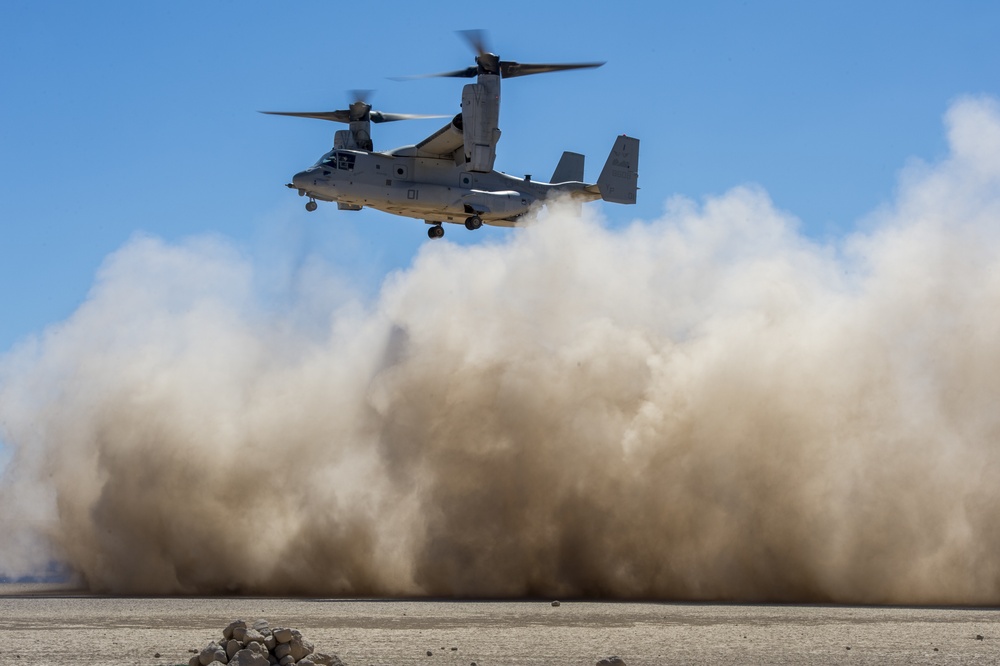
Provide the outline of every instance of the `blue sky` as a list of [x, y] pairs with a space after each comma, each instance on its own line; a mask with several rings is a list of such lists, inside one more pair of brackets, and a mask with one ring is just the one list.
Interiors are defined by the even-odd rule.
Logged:
[[[515, 79], [504, 84], [498, 169], [547, 179], [564, 149], [587, 154], [587, 178], [594, 180], [617, 133], [642, 139], [639, 204], [629, 207], [597, 203], [611, 227], [659, 217], [667, 199], [678, 194], [698, 200], [749, 182], [761, 186], [779, 207], [799, 217], [805, 235], [824, 239], [845, 236], [894, 192], [898, 172], [913, 159], [934, 161], [947, 149], [941, 119], [950, 102], [962, 94], [1000, 95], [999, 4], [988, 2], [636, 2], [617, 10], [608, 2], [405, 3], [373, 4], [248, 2], [88, 3], [6, 0], [0, 14], [0, 353], [70, 315], [84, 300], [102, 261], [138, 233], [171, 241], [199, 234], [220, 234], [251, 255], [317, 254], [354, 276], [359, 291], [374, 291], [391, 270], [407, 265], [427, 237], [422, 223], [371, 211], [344, 213], [327, 204], [311, 215], [283, 183], [330, 147], [335, 124], [260, 115], [257, 110], [321, 110], [344, 108], [350, 89], [376, 89], [373, 104], [386, 112], [456, 113], [463, 79], [396, 82], [387, 77], [463, 68], [473, 57], [454, 30], [484, 27], [501, 58], [529, 62], [607, 60], [603, 69]], [[377, 126], [374, 139], [380, 149], [415, 142], [444, 123], [429, 120]], [[451, 227], [446, 239], [460, 243], [488, 242], [517, 231]]]

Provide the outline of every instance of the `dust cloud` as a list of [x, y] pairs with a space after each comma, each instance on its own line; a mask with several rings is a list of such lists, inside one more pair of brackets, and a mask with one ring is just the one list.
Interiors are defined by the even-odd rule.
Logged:
[[590, 207], [581, 212], [556, 207], [503, 242], [466, 247], [428, 242], [409, 267], [388, 277], [377, 297], [357, 303], [331, 267], [313, 264], [280, 303], [262, 296], [268, 270], [220, 238], [200, 238], [177, 244], [140, 236], [107, 259], [85, 303], [68, 320], [8, 352], [0, 365], [0, 438], [14, 450], [0, 493], [0, 520], [15, 528], [0, 548], [0, 565], [36, 558], [40, 538], [96, 592], [173, 594], [521, 596], [923, 604], [1000, 604], [1000, 169], [1000, 106], [990, 98], [957, 100], [945, 118], [951, 152], [938, 163], [908, 165], [892, 202], [861, 222], [861, 231], [827, 244], [810, 239], [759, 189], [744, 186], [700, 203], [674, 197], [659, 220], [609, 230]]

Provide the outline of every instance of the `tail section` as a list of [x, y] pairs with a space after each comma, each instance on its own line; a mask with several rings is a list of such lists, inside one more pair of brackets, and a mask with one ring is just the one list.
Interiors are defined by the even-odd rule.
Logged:
[[621, 135], [617, 139], [597, 182], [601, 198], [606, 201], [614, 203], [632, 204], [636, 202], [638, 170], [639, 144], [638, 139]]
[[549, 183], [582, 182], [584, 178], [584, 168], [585, 156], [581, 154], [567, 151], [563, 153], [561, 158]]

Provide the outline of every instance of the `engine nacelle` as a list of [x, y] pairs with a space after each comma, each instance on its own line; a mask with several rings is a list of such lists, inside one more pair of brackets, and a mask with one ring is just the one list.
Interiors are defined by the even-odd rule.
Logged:
[[370, 133], [370, 125], [369, 121], [352, 121], [350, 124], [350, 130], [339, 130], [334, 133], [334, 149], [345, 149], [369, 151], [373, 151], [373, 144]]
[[337, 130], [334, 135], [334, 149], [344, 149], [353, 148], [351, 134], [350, 130]]
[[466, 162], [468, 170], [478, 172], [490, 172], [493, 168], [496, 156], [496, 145], [500, 137], [498, 125], [500, 97], [499, 84], [499, 76], [480, 76], [481, 83], [464, 85], [462, 97], [463, 135]]

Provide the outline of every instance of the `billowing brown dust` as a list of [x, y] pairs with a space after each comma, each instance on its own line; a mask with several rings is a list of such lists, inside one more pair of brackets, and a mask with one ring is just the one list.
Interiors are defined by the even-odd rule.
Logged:
[[[0, 437], [14, 450], [0, 497], [8, 537], [0, 547], [0, 563], [10, 569], [41, 557], [39, 543], [50, 543], [93, 590], [126, 593], [521, 596], [983, 604], [1000, 604], [1000, 186], [1000, 110], [993, 99], [957, 101], [947, 116], [951, 154], [938, 164], [907, 167], [894, 202], [864, 222], [865, 231], [828, 245], [810, 240], [756, 188], [739, 188], [702, 204], [673, 198], [661, 219], [610, 231], [590, 215], [557, 207], [503, 243], [465, 247], [429, 242], [409, 268], [390, 277], [372, 302], [356, 303], [325, 267], [315, 265], [282, 308], [260, 295], [267, 269], [217, 238], [175, 244], [139, 237], [108, 258], [86, 302], [68, 320], [10, 351], [0, 362]], [[340, 288], [335, 308], [317, 292]]]

